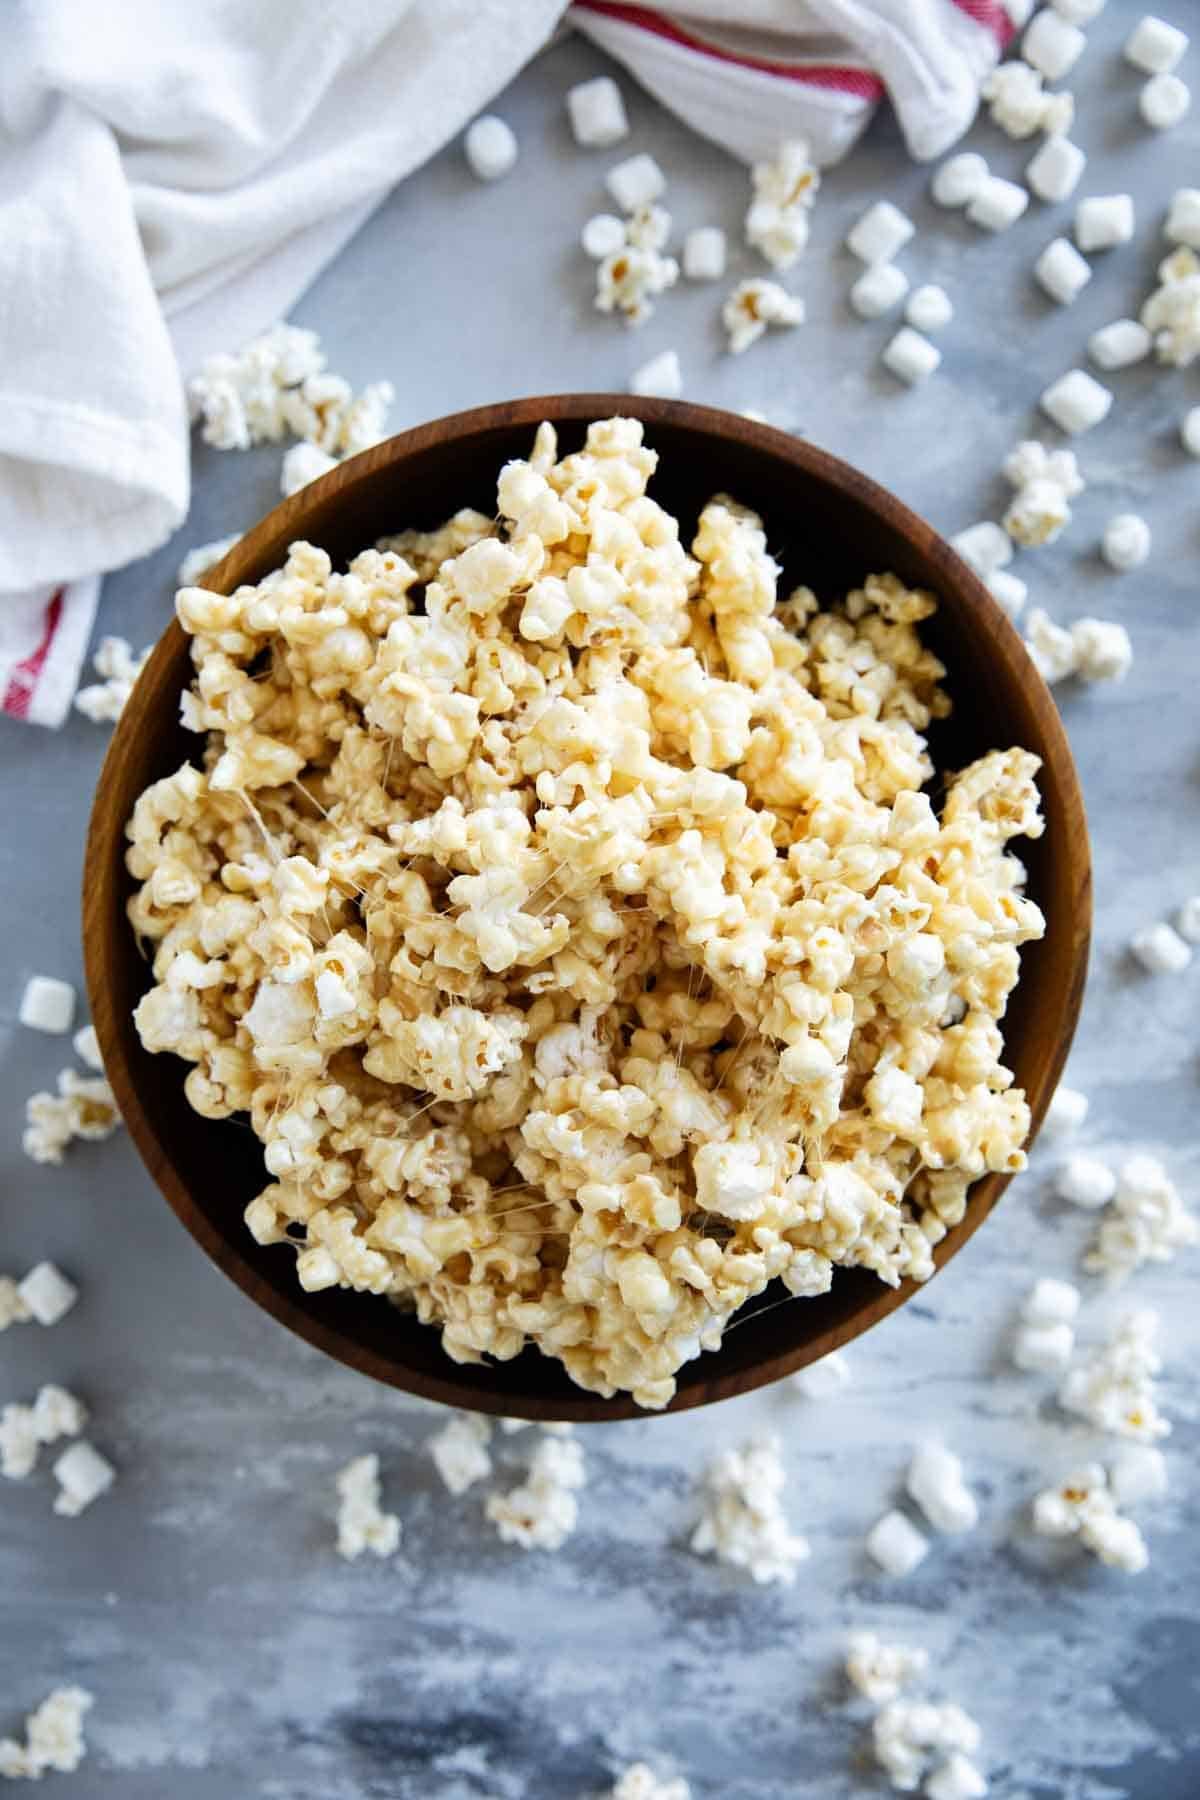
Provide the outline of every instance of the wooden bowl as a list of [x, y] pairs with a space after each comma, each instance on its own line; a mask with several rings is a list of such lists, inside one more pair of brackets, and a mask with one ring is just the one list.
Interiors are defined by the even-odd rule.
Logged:
[[[1047, 937], [1022, 951], [1022, 976], [1005, 1020], [1007, 1060], [1028, 1096], [1036, 1130], [1062, 1069], [1079, 1012], [1090, 927], [1090, 851], [1080, 790], [1056, 707], [1005, 616], [979, 581], [933, 529], [855, 469], [804, 442], [735, 415], [690, 405], [600, 394], [525, 399], [454, 415], [397, 436], [359, 455], [272, 510], [209, 574], [206, 585], [223, 592], [259, 579], [281, 563], [292, 540], [306, 538], [344, 560], [389, 531], [435, 524], [465, 504], [493, 512], [496, 474], [506, 460], [527, 453], [538, 421], [552, 419], [566, 449], [579, 447], [587, 421], [620, 413], [640, 417], [662, 461], [652, 492], [689, 527], [709, 496], [724, 489], [761, 512], [788, 577], [835, 597], [875, 570], [936, 591], [942, 604], [925, 635], [948, 666], [954, 715], [933, 733], [936, 766], [958, 767], [992, 748], [1019, 744], [1041, 756], [1046, 834], [1021, 848], [1032, 894], [1047, 916]], [[266, 1182], [260, 1145], [243, 1124], [211, 1122], [193, 1113], [183, 1095], [184, 1063], [143, 1050], [130, 1017], [149, 977], [126, 919], [125, 824], [142, 789], [196, 754], [197, 740], [178, 723], [178, 697], [191, 678], [188, 639], [173, 621], [154, 650], [115, 731], [99, 782], [87, 843], [82, 905], [87, 987], [107, 1072], [132, 1138], [165, 1198], [204, 1250], [255, 1302], [294, 1332], [355, 1369], [400, 1388], [456, 1406], [535, 1419], [600, 1420], [639, 1414], [628, 1395], [605, 1400], [576, 1387], [559, 1364], [531, 1349], [509, 1363], [460, 1367], [443, 1354], [439, 1333], [376, 1298], [337, 1290], [308, 1295], [298, 1287], [290, 1254], [255, 1244], [243, 1222], [243, 1206]], [[745, 1309], [719, 1350], [684, 1365], [672, 1411], [708, 1403], [777, 1380], [852, 1339], [903, 1304], [915, 1290], [911, 1282], [890, 1290], [868, 1271], [839, 1271], [829, 1294], [780, 1306], [777, 1284]], [[964, 1221], [936, 1247], [935, 1262], [942, 1267], [990, 1215], [1009, 1177], [992, 1174], [975, 1184]]]

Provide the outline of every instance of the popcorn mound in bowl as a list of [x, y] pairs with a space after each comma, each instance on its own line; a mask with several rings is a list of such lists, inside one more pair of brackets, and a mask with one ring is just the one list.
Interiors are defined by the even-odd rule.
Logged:
[[825, 611], [806, 587], [780, 598], [761, 520], [725, 496], [704, 508], [691, 549], [645, 488], [657, 462], [635, 420], [593, 423], [583, 451], [560, 459], [551, 426], [498, 479], [498, 520], [463, 510], [435, 532], [403, 531], [334, 572], [324, 551], [297, 542], [282, 569], [229, 597], [185, 587], [176, 601], [197, 671], [181, 709], [204, 754], [142, 794], [128, 828], [132, 926], [154, 946], [154, 982], [135, 1012], [142, 1043], [190, 1061], [185, 1092], [205, 1117], [249, 1113], [272, 1181], [245, 1211], [255, 1240], [294, 1248], [300, 1285], [384, 1295], [437, 1327], [452, 1359], [509, 1358], [534, 1343], [587, 1389], [664, 1407], [682, 1363], [719, 1344], [729, 1318], [776, 1277], [798, 1298], [826, 1292], [836, 1266], [866, 1266], [888, 1284], [932, 1274], [931, 1247], [963, 1216], [969, 1184], [983, 1172], [1020, 1170], [1030, 1114], [1003, 1061], [999, 1020], [1019, 972], [1018, 946], [1045, 929], [1007, 840], [1041, 834], [1033, 755], [997, 750], [947, 780], [940, 820], [922, 786], [935, 774], [921, 732], [949, 710], [941, 665], [917, 635], [935, 600], [880, 574]]

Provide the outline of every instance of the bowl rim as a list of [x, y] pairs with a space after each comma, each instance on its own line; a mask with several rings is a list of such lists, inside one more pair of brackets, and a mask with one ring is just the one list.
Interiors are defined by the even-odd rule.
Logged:
[[[1078, 899], [1061, 998], [1061, 1030], [1038, 1093], [1030, 1096], [1032, 1145], [1066, 1062], [1082, 1004], [1091, 936], [1091, 856], [1082, 791], [1058, 708], [1011, 622], [974, 571], [920, 515], [862, 471], [811, 441], [718, 407], [599, 392], [530, 396], [466, 409], [414, 426], [347, 460], [266, 512], [197, 584], [227, 594], [249, 578], [271, 540], [304, 537], [304, 521], [324, 500], [430, 447], [500, 429], [534, 428], [544, 420], [565, 427], [617, 415], [640, 419], [650, 434], [660, 422], [757, 449], [872, 511], [910, 543], [919, 538], [932, 586], [983, 613], [991, 641], [1021, 678], [1042, 744], [1043, 763], [1053, 761], [1067, 822]], [[221, 1231], [193, 1196], [152, 1126], [126, 1059], [107, 985], [103, 945], [105, 925], [122, 906], [126, 822], [106, 813], [102, 797], [135, 750], [137, 707], [128, 703], [115, 728], [99, 775], [87, 831], [82, 894], [85, 983], [106, 1072], [130, 1136], [153, 1181], [187, 1231], [223, 1273], [279, 1324], [343, 1364], [401, 1391], [455, 1407], [538, 1420], [585, 1422], [665, 1416], [766, 1386], [851, 1341], [929, 1285], [905, 1280], [894, 1289], [880, 1282], [878, 1295], [815, 1338], [723, 1376], [716, 1366], [704, 1381], [680, 1388], [666, 1409], [645, 1409], [624, 1392], [606, 1399], [585, 1389], [560, 1398], [464, 1388], [457, 1363], [443, 1353], [444, 1372], [433, 1373], [399, 1364], [301, 1307], [262, 1279], [232, 1238]], [[998, 1172], [973, 1182], [966, 1216], [933, 1251], [936, 1274], [988, 1219], [1012, 1175]], [[131, 702], [181, 650], [185, 634], [173, 615], [140, 673]]]

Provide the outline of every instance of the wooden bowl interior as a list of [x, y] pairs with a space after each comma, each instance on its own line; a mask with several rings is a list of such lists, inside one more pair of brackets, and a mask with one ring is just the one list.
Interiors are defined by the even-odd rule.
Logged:
[[[1042, 756], [1047, 835], [1019, 848], [1029, 871], [1029, 890], [1048, 916], [1047, 937], [1023, 951], [1022, 977], [1005, 1022], [1007, 1057], [1033, 1108], [1036, 1126], [1061, 1072], [1082, 996], [1090, 918], [1087, 838], [1078, 786], [1056, 709], [1006, 619], [979, 582], [929, 527], [847, 465], [771, 430], [710, 409], [600, 395], [524, 401], [443, 420], [376, 447], [284, 503], [247, 535], [208, 579], [223, 591], [266, 575], [300, 536], [324, 547], [338, 564], [391, 530], [436, 524], [465, 504], [493, 511], [496, 474], [505, 460], [527, 453], [537, 420], [555, 419], [563, 449], [579, 447], [587, 420], [620, 411], [643, 417], [661, 465], [651, 492], [690, 529], [707, 498], [724, 490], [761, 512], [785, 572], [780, 592], [803, 580], [824, 599], [839, 596], [871, 572], [888, 570], [937, 592], [943, 604], [925, 635], [948, 665], [955, 714], [937, 729], [934, 750], [938, 769], [954, 769], [993, 747], [1021, 744]], [[257, 1247], [243, 1224], [242, 1209], [266, 1182], [260, 1145], [244, 1124], [203, 1121], [184, 1099], [182, 1062], [143, 1050], [130, 1017], [150, 978], [124, 915], [133, 884], [124, 869], [124, 825], [142, 788], [197, 755], [197, 740], [178, 724], [178, 696], [192, 676], [187, 639], [173, 622], [155, 650], [114, 735], [98, 788], [85, 864], [84, 933], [88, 987], [105, 1062], [127, 1124], [154, 1179], [186, 1226], [228, 1275], [282, 1323], [343, 1361], [393, 1385], [453, 1404], [536, 1418], [609, 1419], [639, 1412], [626, 1396], [603, 1400], [576, 1387], [558, 1364], [530, 1349], [508, 1364], [459, 1366], [444, 1356], [438, 1333], [380, 1300], [341, 1291], [304, 1295], [286, 1250]], [[910, 1284], [891, 1291], [866, 1271], [845, 1271], [825, 1297], [780, 1306], [777, 1286], [745, 1310], [717, 1353], [704, 1355], [681, 1370], [675, 1410], [726, 1397], [791, 1372], [861, 1332], [908, 1297]], [[1008, 1178], [989, 1176], [975, 1186], [966, 1218], [937, 1249], [942, 1265], [989, 1214]]]

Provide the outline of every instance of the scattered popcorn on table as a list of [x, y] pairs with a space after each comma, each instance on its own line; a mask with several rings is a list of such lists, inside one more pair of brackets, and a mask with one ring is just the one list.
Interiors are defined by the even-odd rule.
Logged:
[[805, 316], [804, 302], [772, 281], [754, 277], [739, 283], [725, 301], [721, 316], [729, 338], [729, 350], [736, 354], [742, 353], [761, 338], [769, 326], [792, 327], [802, 323]]
[[1149, 355], [1153, 347], [1153, 337], [1143, 324], [1131, 319], [1119, 319], [1093, 332], [1088, 341], [1088, 354], [1095, 364], [1105, 370], [1118, 369], [1133, 365]]
[[1145, 1445], [1125, 1445], [1112, 1458], [1109, 1471], [1109, 1488], [1118, 1507], [1125, 1508], [1163, 1497], [1169, 1489], [1167, 1459], [1157, 1447]]
[[675, 259], [663, 254], [671, 228], [670, 215], [662, 208], [648, 204], [635, 211], [623, 224], [624, 239], [622, 245], [598, 262], [595, 307], [605, 313], [620, 312], [630, 326], [643, 323], [653, 313], [652, 298], [671, 288], [678, 280], [679, 266]]
[[1018, 491], [1037, 482], [1049, 483], [1059, 488], [1065, 498], [1072, 499], [1085, 491], [1085, 483], [1073, 452], [1064, 448], [1049, 452], [1040, 441], [1031, 439], [1019, 442], [1005, 459], [1001, 471], [1009, 484]]
[[626, 1769], [611, 1790], [608, 1800], [691, 1800], [691, 1790], [686, 1780], [679, 1778], [667, 1781], [660, 1780], [646, 1763], [636, 1763]]
[[53, 1466], [53, 1472], [60, 1489], [54, 1503], [54, 1511], [58, 1516], [77, 1517], [112, 1487], [116, 1470], [87, 1440], [79, 1439], [60, 1455]]
[[1027, 549], [1042, 547], [1056, 540], [1070, 522], [1072, 515], [1064, 490], [1058, 483], [1048, 480], [1035, 480], [1017, 490], [1002, 518], [1003, 528], [1009, 539]]
[[1159, 362], [1179, 367], [1188, 367], [1200, 353], [1200, 258], [1192, 250], [1180, 247], [1158, 266], [1159, 285], [1141, 308], [1140, 320], [1153, 334]]
[[971, 1758], [982, 1740], [979, 1726], [959, 1705], [952, 1703], [937, 1704], [896, 1699], [885, 1705], [873, 1723], [873, 1740], [876, 1760], [889, 1776], [893, 1786], [901, 1791], [913, 1791], [918, 1787], [936, 1757], [956, 1754]]
[[1120, 623], [1085, 616], [1074, 622], [1070, 630], [1075, 660], [1075, 672], [1084, 683], [1109, 683], [1123, 681], [1133, 663], [1132, 645], [1126, 630]]
[[1089, 253], [1107, 249], [1131, 241], [1136, 227], [1133, 197], [1127, 193], [1087, 197], [1078, 203], [1074, 219], [1074, 234], [1079, 250]]
[[1067, 1158], [1059, 1167], [1054, 1176], [1054, 1191], [1058, 1197], [1086, 1210], [1096, 1210], [1108, 1204], [1116, 1192], [1116, 1176], [1107, 1165], [1096, 1158], [1081, 1153]]
[[970, 152], [961, 152], [948, 158], [935, 172], [931, 186], [932, 197], [937, 204], [948, 209], [965, 207], [979, 191], [989, 176], [988, 166], [983, 156]]
[[347, 1560], [355, 1560], [366, 1550], [383, 1559], [396, 1551], [403, 1532], [399, 1516], [382, 1511], [378, 1454], [367, 1453], [351, 1460], [337, 1475], [335, 1484], [339, 1502], [337, 1522], [337, 1547], [340, 1555]]
[[1065, 237], [1057, 237], [1047, 245], [1035, 262], [1034, 273], [1038, 282], [1047, 294], [1062, 306], [1072, 303], [1092, 278], [1092, 270], [1086, 260]]
[[753, 164], [752, 175], [754, 195], [745, 217], [745, 238], [774, 268], [785, 269], [795, 264], [807, 245], [809, 234], [809, 216], [821, 180], [805, 139], [783, 141], [773, 159]]
[[878, 1706], [895, 1699], [902, 1689], [926, 1673], [930, 1657], [926, 1650], [884, 1641], [873, 1631], [856, 1631], [849, 1636], [845, 1665], [846, 1678], [857, 1692]]
[[1176, 67], [1188, 48], [1189, 39], [1186, 33], [1155, 15], [1150, 14], [1144, 16], [1131, 32], [1124, 45], [1123, 53], [1126, 60], [1135, 67], [1150, 75], [1170, 72]]
[[57, 1079], [58, 1095], [39, 1090], [26, 1101], [26, 1125], [22, 1140], [25, 1154], [36, 1162], [61, 1164], [66, 1147], [74, 1139], [95, 1141], [108, 1138], [121, 1123], [112, 1089], [103, 1078], [82, 1078], [73, 1070], [62, 1070]]
[[926, 1556], [930, 1547], [929, 1541], [902, 1512], [893, 1509], [884, 1514], [867, 1533], [865, 1548], [868, 1554], [886, 1574], [896, 1578], [903, 1578], [912, 1572]]
[[87, 1410], [81, 1402], [67, 1390], [54, 1384], [46, 1384], [38, 1391], [33, 1406], [33, 1428], [39, 1444], [48, 1445], [65, 1436], [76, 1436], [82, 1431], [88, 1420]]
[[387, 413], [395, 396], [390, 381], [371, 382], [356, 396], [348, 382], [334, 374], [324, 373], [308, 377], [303, 383], [285, 393], [281, 402], [285, 423], [294, 436], [335, 457], [350, 457], [380, 441], [385, 434]]
[[906, 1490], [935, 1530], [948, 1534], [957, 1534], [971, 1529], [978, 1523], [978, 1504], [964, 1480], [961, 1460], [941, 1443], [928, 1441], [917, 1447], [906, 1474]]
[[1159, 1326], [1158, 1314], [1148, 1308], [1127, 1315], [1118, 1322], [1108, 1342], [1093, 1351], [1082, 1366], [1068, 1371], [1059, 1390], [1059, 1404], [1068, 1412], [1084, 1417], [1097, 1429], [1143, 1442], [1151, 1442], [1170, 1433], [1170, 1424], [1158, 1411], [1153, 1379], [1163, 1366], [1154, 1346]]
[[926, 284], [913, 291], [906, 304], [905, 315], [907, 323], [919, 331], [928, 334], [935, 333], [945, 328], [951, 321], [954, 315], [953, 305], [943, 288], [935, 284]]
[[476, 1482], [488, 1478], [492, 1472], [492, 1462], [487, 1448], [491, 1433], [490, 1420], [479, 1414], [463, 1413], [453, 1417], [429, 1442], [430, 1453], [438, 1472], [449, 1491], [456, 1496], [460, 1495]]
[[1049, 94], [1043, 90], [1043, 74], [1024, 60], [1016, 59], [999, 63], [982, 84], [981, 97], [987, 102], [992, 121], [1012, 139], [1022, 140], [1042, 131], [1061, 137], [1073, 124], [1074, 104], [1070, 94]]
[[980, 521], [955, 534], [949, 541], [956, 552], [985, 578], [1011, 562], [1013, 553], [1010, 535], [999, 525], [992, 521]]
[[1057, 1487], [1039, 1492], [1032, 1506], [1033, 1528], [1039, 1535], [1056, 1538], [1077, 1536], [1082, 1544], [1105, 1564], [1131, 1574], [1142, 1572], [1148, 1564], [1148, 1552], [1137, 1524], [1119, 1514], [1103, 1468], [1098, 1464], [1087, 1464], [1074, 1471]]
[[1043, 1130], [1047, 1136], [1052, 1137], [1071, 1135], [1080, 1129], [1086, 1120], [1089, 1109], [1089, 1099], [1082, 1091], [1060, 1083], [1050, 1100], [1044, 1119]]
[[683, 250], [683, 272], [689, 280], [710, 281], [722, 279], [725, 273], [727, 253], [726, 233], [720, 228], [713, 226], [692, 228], [685, 236]]
[[898, 331], [884, 348], [881, 359], [887, 368], [902, 381], [911, 386], [922, 382], [938, 368], [942, 359], [941, 351], [920, 333], [905, 325]]
[[915, 235], [915, 227], [912, 221], [890, 201], [882, 200], [872, 204], [856, 223], [846, 237], [846, 246], [858, 259], [869, 265], [891, 261], [897, 253]]
[[611, 77], [602, 75], [574, 85], [566, 93], [566, 104], [572, 132], [577, 143], [582, 147], [610, 147], [629, 135], [629, 125], [621, 89]]
[[102, 638], [92, 660], [95, 671], [102, 678], [99, 682], [79, 689], [74, 698], [75, 708], [94, 723], [115, 723], [120, 717], [152, 648], [148, 645], [136, 659], [129, 643], [121, 637], [106, 636]]
[[630, 379], [630, 390], [634, 395], [668, 398], [678, 398], [682, 392], [682, 377], [678, 355], [673, 349], [662, 352], [635, 370]]
[[1078, 435], [1094, 427], [1107, 416], [1113, 401], [1113, 394], [1084, 370], [1074, 368], [1044, 390], [1039, 401], [1042, 410], [1068, 435]]
[[501, 178], [510, 172], [518, 160], [518, 144], [514, 133], [507, 123], [495, 115], [484, 115], [474, 120], [464, 134], [464, 152], [471, 171], [481, 181], [490, 182]]
[[585, 1486], [586, 1476], [582, 1448], [573, 1438], [544, 1436], [533, 1453], [525, 1482], [504, 1495], [490, 1495], [486, 1502], [486, 1515], [496, 1526], [502, 1542], [519, 1544], [523, 1549], [559, 1550], [575, 1529], [579, 1518], [576, 1491]]
[[217, 449], [244, 450], [257, 442], [279, 442], [290, 430], [283, 404], [287, 391], [320, 374], [326, 365], [318, 337], [314, 331], [281, 324], [252, 340], [238, 353], [219, 353], [208, 358], [188, 384], [188, 396], [193, 418], [202, 419], [202, 439]]
[[64, 1276], [52, 1262], [44, 1261], [36, 1265], [19, 1284], [18, 1292], [22, 1301], [37, 1322], [48, 1327], [58, 1323], [74, 1306], [79, 1296], [79, 1289]]
[[1034, 608], [1025, 619], [1025, 646], [1035, 666], [1047, 684], [1053, 685], [1078, 673], [1078, 653], [1071, 630], [1058, 626], [1042, 608]]
[[1055, 134], [1046, 138], [1026, 167], [1025, 180], [1034, 193], [1046, 203], [1060, 203], [1074, 192], [1087, 164], [1086, 154], [1065, 135]]
[[850, 1378], [850, 1366], [844, 1354], [838, 1351], [830, 1351], [816, 1362], [798, 1371], [790, 1378], [792, 1386], [807, 1398], [816, 1400], [826, 1398], [846, 1385]]
[[25, 1722], [26, 1742], [22, 1744], [10, 1737], [0, 1738], [0, 1778], [37, 1780], [49, 1770], [70, 1773], [78, 1768], [87, 1753], [83, 1733], [83, 1719], [93, 1704], [93, 1696], [80, 1686], [56, 1688]]
[[33, 1408], [17, 1403], [9, 1403], [0, 1408], [0, 1476], [12, 1480], [20, 1480], [28, 1476], [36, 1466], [39, 1444]]
[[60, 1035], [69, 1031], [73, 1022], [76, 1003], [75, 990], [69, 982], [53, 977], [34, 975], [28, 981], [23, 991], [19, 1007], [18, 1017], [21, 1025], [46, 1033]]
[[20, 1294], [18, 1284], [12, 1277], [0, 1275], [0, 1333], [15, 1324], [29, 1322], [33, 1316]]
[[1104, 528], [1101, 545], [1102, 555], [1111, 568], [1119, 572], [1127, 572], [1141, 565], [1149, 555], [1151, 544], [1150, 529], [1144, 518], [1137, 514], [1123, 513], [1114, 516]]
[[1181, 973], [1192, 961], [1192, 952], [1188, 944], [1170, 924], [1164, 921], [1139, 929], [1130, 939], [1130, 951], [1145, 971], [1152, 974]]
[[72, 1042], [75, 1053], [88, 1067], [97, 1072], [103, 1073], [103, 1062], [98, 1039], [94, 1026], [89, 1023], [74, 1034]]
[[1049, 81], [1060, 81], [1075, 65], [1086, 46], [1086, 35], [1052, 8], [1046, 8], [1036, 14], [1023, 35], [1021, 47], [1022, 57]]
[[1110, 1281], [1120, 1281], [1146, 1262], [1171, 1262], [1177, 1249], [1194, 1246], [1200, 1239], [1200, 1221], [1185, 1208], [1177, 1188], [1158, 1159], [1143, 1154], [1128, 1158], [1118, 1171], [1115, 1197], [1083, 1262], [1089, 1272], [1107, 1276]]
[[1177, 189], [1170, 201], [1167, 219], [1164, 224], [1164, 234], [1171, 243], [1200, 251], [1200, 188], [1184, 188]]
[[212, 568], [223, 559], [239, 540], [241, 534], [235, 534], [194, 548], [186, 553], [179, 566], [177, 573], [177, 585], [183, 587], [195, 585]]
[[714, 1555], [721, 1561], [746, 1570], [756, 1583], [794, 1583], [797, 1565], [811, 1555], [807, 1539], [791, 1531], [781, 1502], [787, 1476], [780, 1460], [779, 1439], [773, 1435], [746, 1442], [740, 1449], [723, 1451], [711, 1464], [705, 1476], [705, 1512], [690, 1538], [690, 1548], [699, 1555]]
[[1169, 73], [1161, 73], [1151, 77], [1141, 89], [1138, 101], [1139, 113], [1145, 124], [1157, 131], [1169, 130], [1181, 122], [1190, 110], [1191, 94], [1189, 87], [1179, 76]]
[[1192, 945], [1200, 944], [1200, 893], [1188, 898], [1179, 909], [1176, 915], [1175, 924], [1178, 934], [1187, 942]]
[[1009, 228], [1026, 212], [1029, 197], [1026, 189], [1019, 184], [997, 176], [989, 176], [969, 202], [966, 211], [967, 218], [980, 229], [998, 233]]
[[927, 1800], [981, 1800], [989, 1791], [987, 1781], [975, 1763], [960, 1751], [954, 1751], [929, 1775], [923, 1790]]
[[629, 214], [651, 205], [661, 197], [667, 187], [666, 178], [661, 168], [649, 153], [638, 153], [613, 166], [605, 177], [605, 187], [623, 213]]
[[909, 290], [908, 277], [893, 263], [878, 263], [865, 269], [853, 284], [849, 292], [850, 306], [860, 317], [870, 319], [882, 316], [896, 306]]
[[338, 465], [338, 459], [319, 449], [313, 444], [303, 441], [294, 445], [285, 453], [281, 469], [280, 486], [284, 498], [291, 496]]
[[586, 254], [594, 260], [602, 260], [620, 251], [626, 243], [626, 226], [624, 220], [614, 214], [603, 213], [592, 216], [585, 224], [581, 233], [581, 244]]

